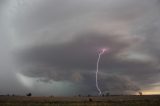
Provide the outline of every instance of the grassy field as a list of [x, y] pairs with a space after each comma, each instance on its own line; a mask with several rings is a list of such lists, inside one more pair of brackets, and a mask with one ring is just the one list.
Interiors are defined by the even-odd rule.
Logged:
[[98, 97], [32, 97], [14, 96], [15, 97], [9, 96], [11, 97], [5, 96], [0, 96], [0, 106], [160, 106], [160, 96], [153, 95], [151, 96], [116, 96]]

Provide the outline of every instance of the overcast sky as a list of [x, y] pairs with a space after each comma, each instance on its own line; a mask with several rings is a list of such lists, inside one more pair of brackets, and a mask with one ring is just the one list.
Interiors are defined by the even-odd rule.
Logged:
[[110, 49], [110, 51], [102, 55], [100, 63], [98, 77], [99, 85], [103, 93], [108, 92], [115, 94], [134, 94], [140, 91], [144, 92], [146, 94], [160, 94], [160, 24], [160, 0], [0, 0], [0, 85], [0, 94], [6, 94], [11, 93], [22, 95], [31, 91], [35, 95], [57, 95], [62, 96], [84, 94], [88, 94], [97, 95], [98, 93], [95, 83], [96, 61], [97, 61], [99, 49], [105, 47]]

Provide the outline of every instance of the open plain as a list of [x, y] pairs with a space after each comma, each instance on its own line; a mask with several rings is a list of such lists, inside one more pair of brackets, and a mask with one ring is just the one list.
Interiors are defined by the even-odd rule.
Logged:
[[129, 95], [131, 96], [116, 96], [98, 97], [34, 97], [16, 96], [0, 96], [0, 106], [160, 106], [160, 96], [158, 95], [153, 95], [137, 96], [133, 96]]

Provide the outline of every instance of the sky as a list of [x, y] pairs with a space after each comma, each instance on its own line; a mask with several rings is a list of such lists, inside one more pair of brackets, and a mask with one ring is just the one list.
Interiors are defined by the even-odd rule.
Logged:
[[49, 96], [53, 95], [58, 96], [87, 95], [89, 94], [94, 95], [98, 94], [95, 83], [96, 63], [99, 51], [102, 48], [109, 48], [109, 52], [102, 55], [99, 67], [98, 80], [102, 93], [121, 94], [137, 94], [137, 92], [143, 92], [143, 94], [160, 94], [160, 34], [160, 1], [158, 0], [0, 0], [0, 79], [0, 94], [11, 94], [24, 95], [30, 91], [33, 95], [42, 96]]

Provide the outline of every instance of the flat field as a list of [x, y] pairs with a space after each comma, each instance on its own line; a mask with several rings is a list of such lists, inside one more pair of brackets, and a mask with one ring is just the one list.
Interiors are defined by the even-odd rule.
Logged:
[[32, 97], [14, 96], [15, 97], [9, 96], [0, 96], [0, 106], [160, 106], [160, 95], [147, 95], [145, 96], [116, 96], [98, 97]]

